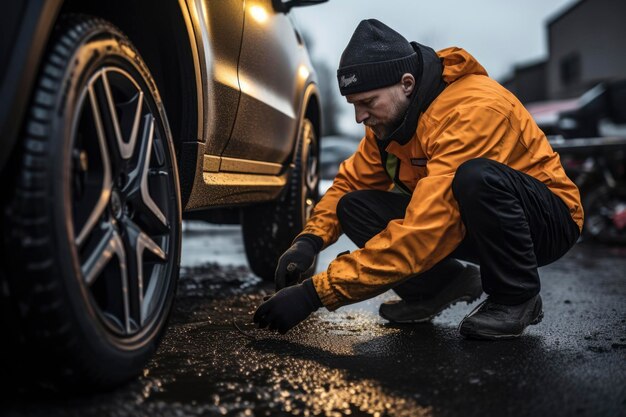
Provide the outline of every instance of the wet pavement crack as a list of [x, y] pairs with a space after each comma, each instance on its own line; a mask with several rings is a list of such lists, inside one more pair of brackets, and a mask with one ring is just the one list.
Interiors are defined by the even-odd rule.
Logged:
[[245, 337], [251, 340], [252, 340], [256, 341], [260, 339], [255, 335], [241, 328], [234, 318], [232, 322], [232, 323], [236, 330]]

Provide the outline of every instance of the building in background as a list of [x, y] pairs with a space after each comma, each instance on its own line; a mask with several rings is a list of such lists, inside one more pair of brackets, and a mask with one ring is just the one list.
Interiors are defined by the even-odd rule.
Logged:
[[510, 77], [502, 81], [502, 84], [515, 94], [524, 103], [551, 100], [560, 100], [578, 97], [586, 91], [601, 82], [626, 77], [626, 0], [581, 0], [552, 18], [547, 22], [547, 35], [549, 55], [546, 60], [517, 66]]
[[626, 0], [582, 0], [549, 21], [547, 25], [549, 48], [549, 57], [547, 63], [547, 72], [548, 98], [553, 99], [569, 98], [578, 96], [600, 82], [607, 80], [626, 77]]
[[525, 103], [543, 101], [547, 99], [547, 64], [546, 59], [525, 64], [516, 65], [513, 71], [513, 75], [507, 79], [502, 81], [502, 85], [510, 91], [514, 93], [521, 102]]

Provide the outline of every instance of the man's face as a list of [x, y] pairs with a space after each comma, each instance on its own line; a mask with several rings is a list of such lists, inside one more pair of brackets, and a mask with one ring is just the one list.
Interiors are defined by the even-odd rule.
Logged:
[[408, 108], [410, 101], [409, 95], [412, 90], [412, 83], [408, 91], [403, 81], [391, 86], [369, 91], [347, 95], [346, 98], [348, 102], [354, 105], [355, 111], [355, 118], [357, 123], [362, 123], [371, 128], [378, 139], [384, 139], [396, 129], [400, 124]]

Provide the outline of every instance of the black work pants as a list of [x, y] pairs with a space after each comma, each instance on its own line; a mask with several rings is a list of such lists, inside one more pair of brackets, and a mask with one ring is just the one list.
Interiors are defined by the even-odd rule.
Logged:
[[[453, 194], [459, 206], [462, 220], [466, 229], [466, 236], [454, 252], [429, 270], [408, 279], [395, 287], [394, 291], [402, 298], [408, 301], [420, 300], [437, 292], [445, 285], [446, 281], [462, 270], [463, 266], [457, 259], [480, 264], [483, 289], [495, 303], [513, 305], [522, 303], [540, 292], [540, 282], [537, 268], [555, 261], [567, 252], [579, 238], [579, 229], [571, 217], [567, 206], [542, 183], [533, 177], [491, 160], [479, 158], [464, 162], [457, 170], [452, 185]], [[391, 220], [403, 218], [411, 197], [403, 194], [374, 190], [361, 190], [346, 194], [340, 200], [337, 207], [337, 215], [344, 233], [361, 249], [368, 240], [383, 230]]]

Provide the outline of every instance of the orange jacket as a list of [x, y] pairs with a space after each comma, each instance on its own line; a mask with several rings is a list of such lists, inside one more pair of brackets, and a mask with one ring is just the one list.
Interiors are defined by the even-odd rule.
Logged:
[[[415, 134], [404, 146], [392, 140], [385, 150], [400, 161], [398, 178], [413, 195], [404, 218], [391, 221], [386, 229], [368, 241], [364, 248], [339, 257], [331, 262], [327, 270], [314, 276], [313, 283], [323, 304], [330, 310], [378, 295], [413, 275], [428, 270], [452, 252], [461, 243], [465, 233], [456, 201], [452, 195], [451, 184], [457, 167], [465, 161], [480, 157], [495, 160], [534, 177], [542, 182], [569, 207], [573, 219], [582, 229], [583, 215], [578, 189], [565, 174], [558, 155], [552, 149], [545, 136], [516, 97], [488, 76], [484, 68], [464, 49], [452, 47], [436, 52], [443, 61], [443, 78], [448, 85], [419, 118]], [[355, 153], [342, 163], [332, 186], [316, 206], [302, 233], [312, 233], [322, 238], [325, 246], [334, 243], [342, 232], [335, 212], [338, 201], [345, 193], [362, 189], [389, 190], [394, 184], [383, 165], [373, 132], [368, 128]]]

